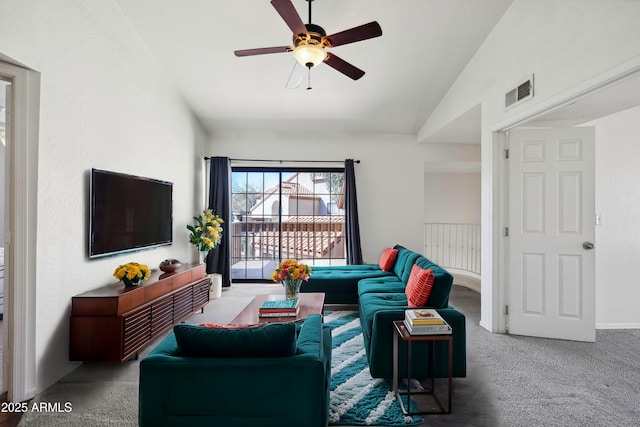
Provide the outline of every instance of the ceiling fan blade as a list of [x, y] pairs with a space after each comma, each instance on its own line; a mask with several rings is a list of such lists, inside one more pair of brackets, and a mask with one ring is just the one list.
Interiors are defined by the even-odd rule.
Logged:
[[235, 56], [239, 57], [248, 56], [277, 53], [288, 52], [293, 51], [293, 48], [289, 46], [281, 46], [279, 47], [272, 47], [251, 49], [239, 50], [234, 51]]
[[304, 23], [290, 0], [272, 0], [271, 3], [272, 5], [292, 31], [294, 35], [303, 34], [307, 34], [307, 30]]
[[360, 79], [365, 73], [364, 71], [343, 60], [332, 53], [328, 53], [324, 62], [331, 67], [349, 77], [354, 80]]
[[292, 70], [286, 85], [286, 88], [294, 89], [299, 87], [302, 82], [305, 75], [309, 70], [297, 61], [295, 61], [295, 64]]
[[324, 37], [330, 47], [334, 47], [346, 44], [364, 40], [381, 36], [382, 32], [380, 25], [375, 21], [369, 23], [343, 31]]

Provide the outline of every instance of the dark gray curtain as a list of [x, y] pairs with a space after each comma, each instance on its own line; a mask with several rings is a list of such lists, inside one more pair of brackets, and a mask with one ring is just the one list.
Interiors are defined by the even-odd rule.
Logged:
[[358, 214], [356, 188], [354, 166], [353, 158], [345, 160], [344, 184], [346, 235], [347, 264], [363, 264]]
[[222, 287], [229, 287], [231, 283], [231, 258], [230, 237], [232, 232], [231, 227], [230, 189], [231, 187], [231, 172], [230, 161], [228, 157], [212, 157], [210, 160], [210, 174], [208, 207], [211, 209], [224, 220], [223, 227], [223, 235], [219, 246], [215, 249], [210, 251], [207, 258], [207, 273], [218, 273], [222, 275]]

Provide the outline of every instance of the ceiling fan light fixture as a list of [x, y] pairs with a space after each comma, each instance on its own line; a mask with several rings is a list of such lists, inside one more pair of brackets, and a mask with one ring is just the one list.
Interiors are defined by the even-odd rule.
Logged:
[[326, 57], [326, 53], [322, 46], [318, 45], [306, 44], [304, 45], [298, 45], [294, 51], [294, 55], [297, 61], [301, 64], [308, 68], [314, 67], [323, 62]]
[[[293, 52], [297, 62], [310, 70], [322, 62], [353, 80], [358, 80], [366, 73], [332, 53], [326, 52], [324, 48], [331, 48], [382, 36], [382, 30], [378, 22], [374, 21], [342, 31], [328, 35], [322, 27], [312, 23], [311, 8], [313, 0], [306, 0], [309, 5], [309, 23], [305, 24], [296, 10], [291, 0], [271, 0], [271, 4], [292, 32], [293, 45], [251, 49], [237, 50], [233, 53], [239, 57], [278, 53], [283, 52]], [[287, 87], [297, 87], [297, 84], [291, 84], [287, 83]]]

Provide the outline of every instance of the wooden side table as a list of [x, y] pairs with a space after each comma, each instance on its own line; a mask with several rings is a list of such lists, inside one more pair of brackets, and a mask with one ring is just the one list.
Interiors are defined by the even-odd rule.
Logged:
[[[395, 396], [399, 402], [404, 415], [451, 414], [452, 390], [452, 348], [453, 338], [451, 334], [424, 335], [411, 335], [406, 329], [403, 321], [394, 321], [393, 344], [393, 379], [392, 386]], [[431, 389], [423, 391], [411, 391], [411, 346], [413, 341], [427, 341], [429, 344], [429, 351], [430, 355], [429, 366]], [[448, 341], [448, 404], [446, 410], [435, 393], [435, 347], [433, 343], [437, 341]], [[399, 377], [398, 370], [398, 352], [399, 338], [407, 343], [407, 391], [399, 391], [398, 386]], [[440, 409], [440, 411], [411, 411], [411, 396], [423, 394], [431, 395]], [[401, 398], [402, 394], [407, 396], [407, 406], [406, 409]]]

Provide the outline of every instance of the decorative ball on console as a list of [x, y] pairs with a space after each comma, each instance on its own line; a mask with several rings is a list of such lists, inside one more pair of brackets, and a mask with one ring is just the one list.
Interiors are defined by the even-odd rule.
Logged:
[[175, 259], [165, 259], [160, 263], [159, 268], [161, 271], [166, 272], [173, 272], [182, 266], [182, 264], [179, 260]]

